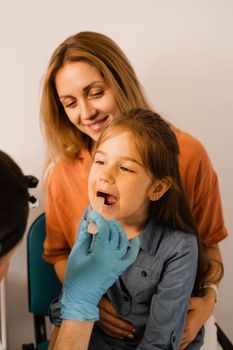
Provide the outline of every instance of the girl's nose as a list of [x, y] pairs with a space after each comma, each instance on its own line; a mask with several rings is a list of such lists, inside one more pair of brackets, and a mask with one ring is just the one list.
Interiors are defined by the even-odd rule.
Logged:
[[109, 169], [107, 170], [106, 168], [101, 174], [99, 179], [100, 181], [105, 183], [112, 184], [115, 182], [113, 172]]

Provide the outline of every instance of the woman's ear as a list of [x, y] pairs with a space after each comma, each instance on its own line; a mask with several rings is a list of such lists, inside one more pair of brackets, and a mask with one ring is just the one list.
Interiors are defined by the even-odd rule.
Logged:
[[160, 199], [164, 194], [171, 186], [172, 185], [172, 181], [171, 178], [167, 177], [164, 178], [160, 180], [156, 180], [152, 186], [149, 195], [149, 197], [151, 201], [156, 201]]

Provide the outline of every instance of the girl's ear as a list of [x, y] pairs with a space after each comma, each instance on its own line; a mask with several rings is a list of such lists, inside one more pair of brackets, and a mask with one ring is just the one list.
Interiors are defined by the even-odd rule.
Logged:
[[166, 177], [161, 180], [156, 180], [152, 186], [149, 195], [149, 197], [151, 201], [156, 201], [160, 199], [164, 194], [171, 186], [172, 185], [172, 181], [171, 178], [167, 177]]

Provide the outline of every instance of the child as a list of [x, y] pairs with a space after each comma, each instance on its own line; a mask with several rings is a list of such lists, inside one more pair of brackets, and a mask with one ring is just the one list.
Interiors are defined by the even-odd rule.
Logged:
[[[135, 109], [113, 121], [102, 133], [96, 144], [93, 164], [89, 175], [88, 188], [90, 203], [94, 203], [96, 196], [104, 197], [104, 206], [101, 215], [107, 220], [116, 219], [125, 231], [129, 240], [137, 236], [140, 240], [140, 250], [136, 260], [107, 291], [107, 296], [120, 316], [134, 325], [135, 335], [133, 339], [117, 339], [102, 332], [99, 328], [95, 327], [92, 334], [89, 349], [141, 349], [178, 349], [182, 338], [182, 334], [190, 297], [192, 293], [197, 294], [211, 267], [210, 262], [205, 260], [200, 246], [198, 253], [197, 231], [185, 197], [180, 178], [178, 161], [179, 149], [175, 135], [166, 122], [158, 115], [148, 110]], [[187, 349], [199, 349], [203, 339], [203, 329], [201, 329], [195, 340], [189, 345]], [[57, 315], [53, 314], [53, 322], [58, 325]], [[84, 216], [84, 220], [88, 220], [88, 209]]]

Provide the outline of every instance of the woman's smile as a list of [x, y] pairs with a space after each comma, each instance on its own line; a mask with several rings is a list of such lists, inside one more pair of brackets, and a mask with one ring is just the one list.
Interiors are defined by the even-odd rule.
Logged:
[[100, 134], [119, 114], [119, 110], [111, 88], [106, 84], [97, 68], [85, 62], [68, 62], [57, 71], [55, 81], [57, 92], [66, 114], [69, 119], [79, 130], [87, 135], [96, 142]]
[[90, 130], [90, 132], [99, 133], [101, 132], [108, 126], [109, 122], [109, 116], [105, 116], [107, 117], [97, 119], [93, 121], [88, 121], [85, 123], [83, 123], [83, 127]]

